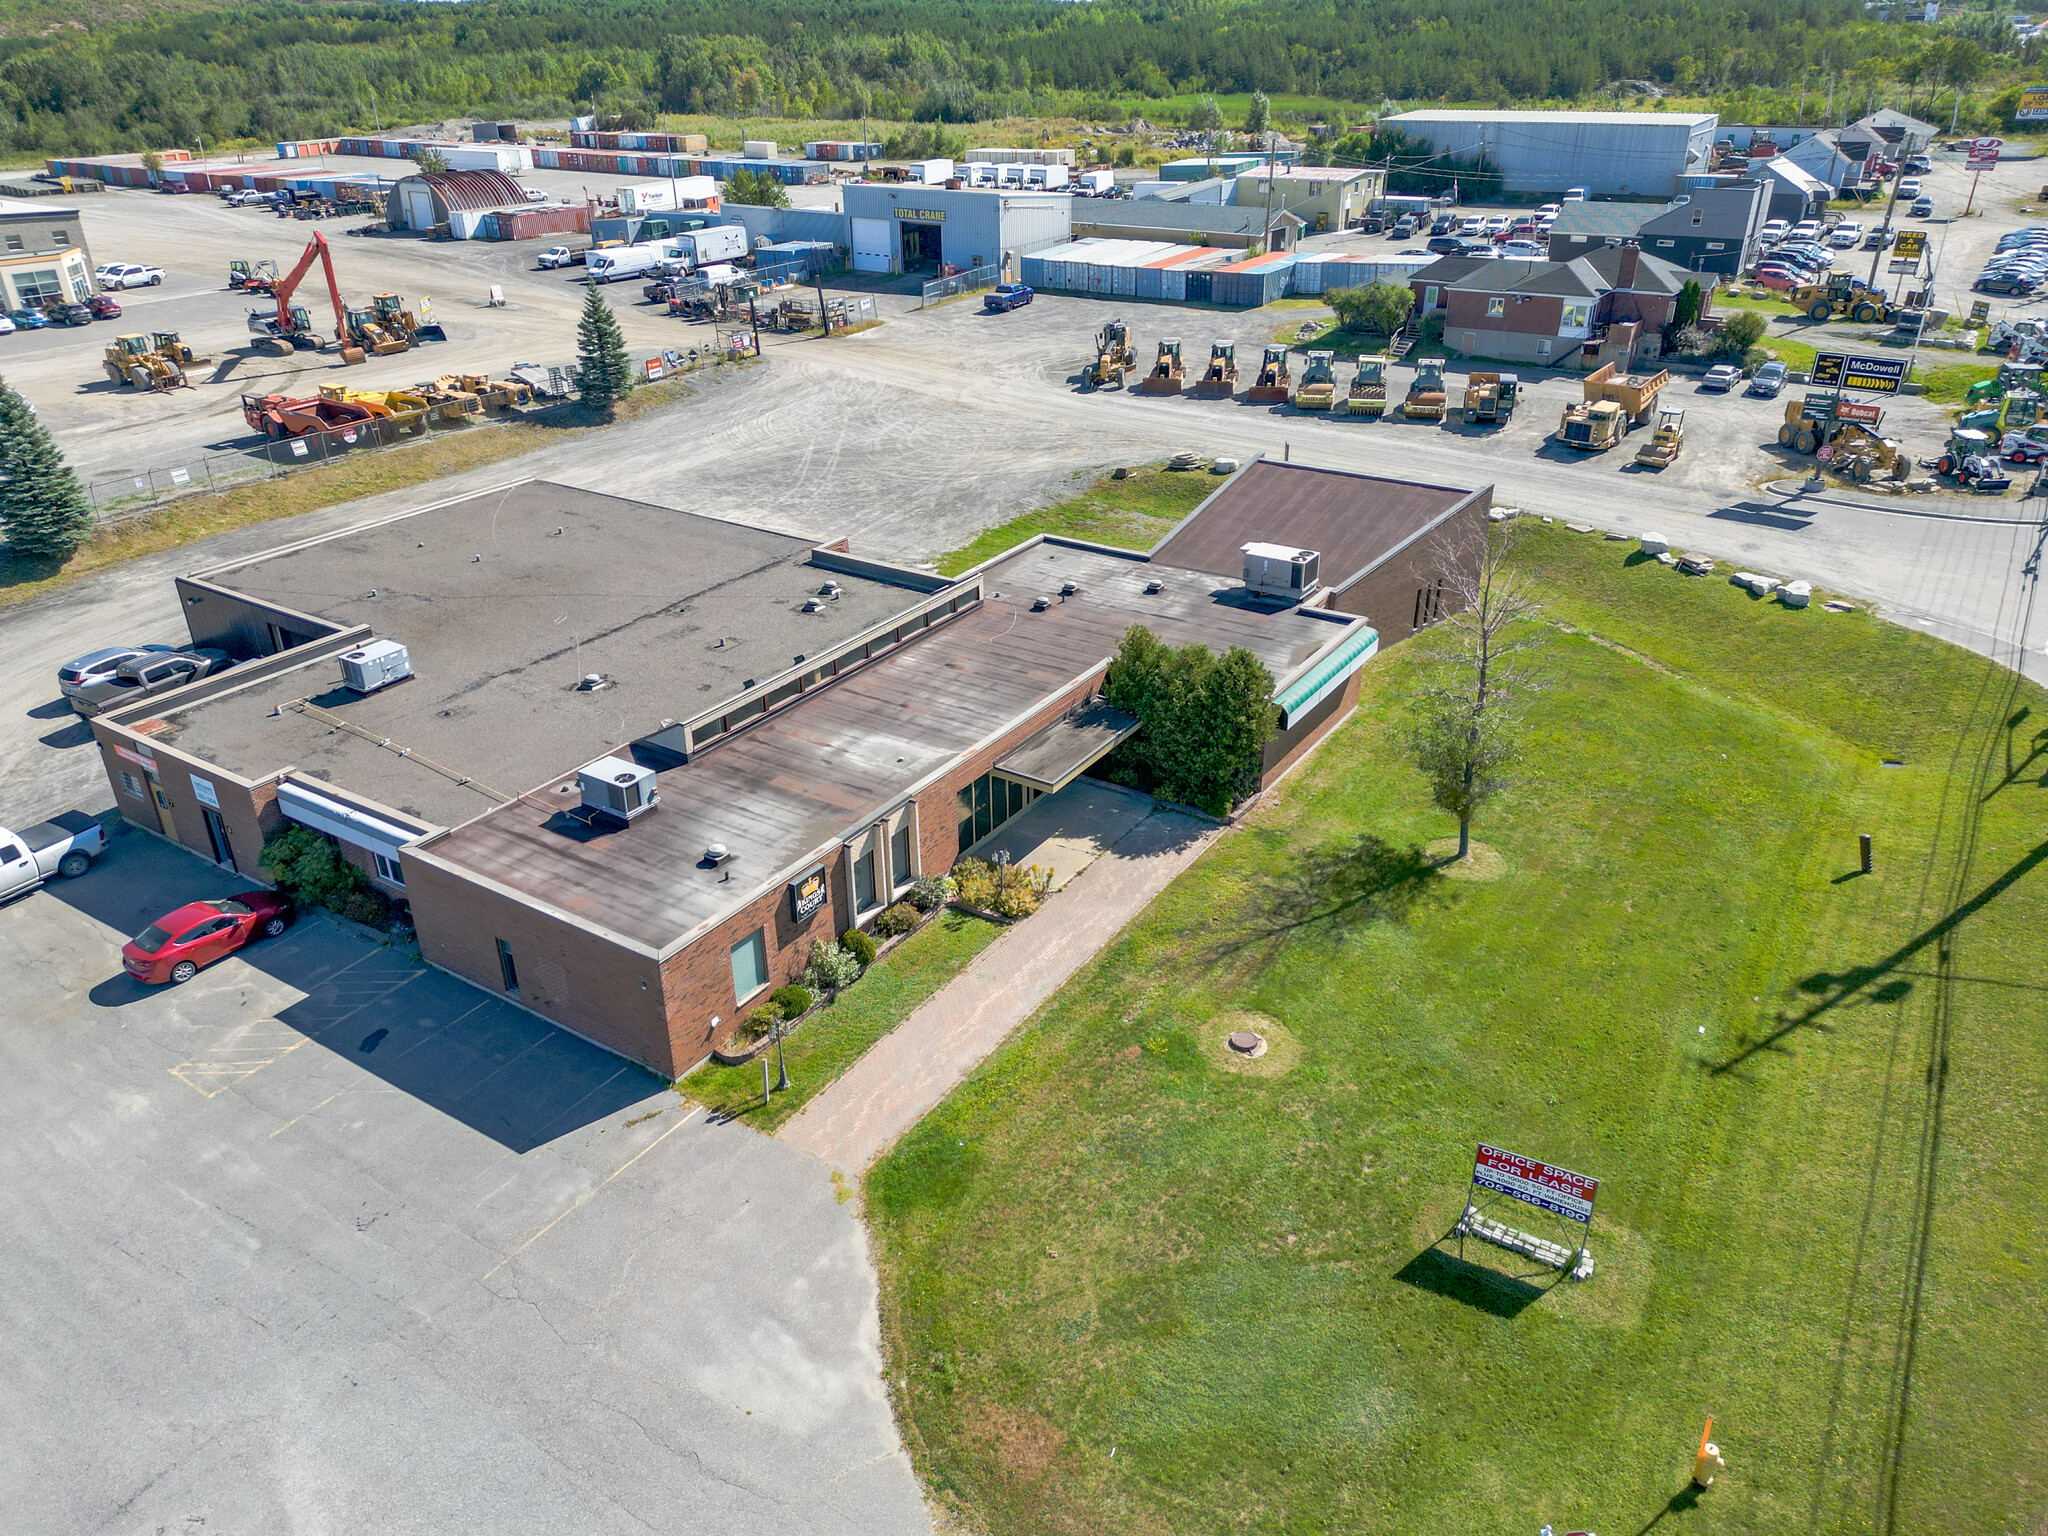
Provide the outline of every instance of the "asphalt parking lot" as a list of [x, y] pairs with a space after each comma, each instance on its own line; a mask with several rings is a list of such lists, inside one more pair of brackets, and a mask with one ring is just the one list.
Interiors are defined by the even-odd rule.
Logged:
[[164, 908], [237, 882], [153, 837], [126, 832], [92, 872], [0, 907], [0, 969], [11, 981], [7, 1028], [0, 1032], [0, 1205], [9, 1239], [0, 1252], [7, 1363], [0, 1375], [0, 1524], [13, 1531], [648, 1532], [922, 1532], [929, 1527], [883, 1391], [872, 1278], [862, 1232], [813, 1160], [738, 1126], [710, 1125], [642, 1070], [323, 916], [213, 967], [182, 988], [143, 990], [120, 971], [118, 944]]

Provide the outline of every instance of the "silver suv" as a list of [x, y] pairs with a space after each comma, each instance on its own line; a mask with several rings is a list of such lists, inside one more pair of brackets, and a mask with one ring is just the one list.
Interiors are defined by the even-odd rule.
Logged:
[[231, 667], [235, 662], [226, 652], [208, 647], [182, 651], [154, 652], [119, 663], [110, 674], [102, 673], [98, 682], [63, 685], [74, 712], [87, 717], [160, 693], [169, 691]]

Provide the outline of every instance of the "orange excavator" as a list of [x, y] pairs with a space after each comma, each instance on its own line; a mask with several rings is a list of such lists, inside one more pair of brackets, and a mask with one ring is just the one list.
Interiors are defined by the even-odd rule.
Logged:
[[295, 350], [321, 350], [326, 344], [314, 329], [308, 309], [291, 303], [296, 291], [317, 257], [322, 266], [336, 319], [335, 337], [344, 363], [361, 363], [366, 353], [349, 338], [346, 307], [341, 297], [327, 240], [322, 232], [315, 231], [296, 265], [271, 289], [275, 299], [275, 311], [250, 310], [247, 325], [259, 348], [275, 356], [288, 356]]

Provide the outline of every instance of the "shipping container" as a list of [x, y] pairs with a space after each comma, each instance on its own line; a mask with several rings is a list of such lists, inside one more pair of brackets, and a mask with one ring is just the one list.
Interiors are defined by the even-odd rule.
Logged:
[[742, 158], [772, 160], [778, 158], [778, 146], [775, 141], [751, 140], [742, 142], [741, 152]]
[[588, 234], [590, 229], [590, 210], [587, 204], [540, 206], [518, 210], [501, 210], [497, 216], [497, 237], [506, 240], [530, 240], [572, 234]]

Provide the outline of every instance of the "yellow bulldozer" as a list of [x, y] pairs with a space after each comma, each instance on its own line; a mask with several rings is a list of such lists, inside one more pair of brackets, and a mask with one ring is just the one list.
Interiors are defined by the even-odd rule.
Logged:
[[372, 295], [372, 307], [378, 323], [391, 332], [404, 338], [408, 347], [429, 341], [443, 341], [447, 339], [445, 329], [436, 321], [430, 300], [423, 296], [417, 311], [407, 309], [402, 296], [389, 292]]
[[1218, 340], [1213, 342], [1208, 368], [1203, 378], [1189, 388], [1188, 393], [1195, 398], [1218, 398], [1227, 399], [1234, 395], [1238, 380], [1238, 371], [1235, 359], [1235, 342]]
[[[344, 323], [347, 340], [344, 347], [345, 361], [358, 361], [365, 355], [389, 356], [408, 350], [411, 344], [403, 335], [389, 330], [381, 323], [375, 309], [352, 307], [346, 310]], [[346, 356], [349, 351], [356, 353], [354, 357]]]
[[1127, 323], [1121, 320], [1111, 320], [1105, 324], [1096, 339], [1096, 359], [1089, 372], [1088, 381], [1093, 387], [1104, 387], [1112, 383], [1122, 386], [1126, 372], [1136, 367], [1136, 354]]
[[1284, 403], [1289, 399], [1291, 392], [1291, 373], [1289, 365], [1289, 349], [1284, 343], [1265, 346], [1259, 372], [1255, 381], [1245, 395], [1246, 403]]
[[1140, 393], [1148, 395], [1178, 395], [1182, 393], [1185, 375], [1179, 338], [1165, 338], [1158, 345], [1158, 353], [1153, 370], [1139, 386]]
[[146, 334], [118, 335], [113, 344], [105, 348], [103, 367], [110, 380], [124, 386], [141, 385], [159, 393], [179, 387], [189, 387], [189, 381], [180, 362], [158, 350], [153, 337]]

